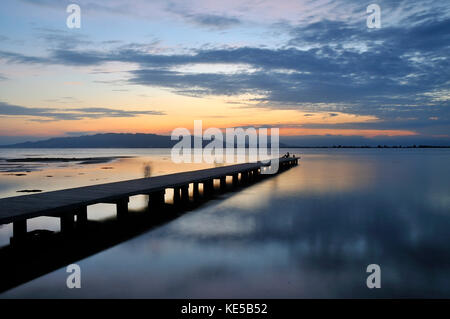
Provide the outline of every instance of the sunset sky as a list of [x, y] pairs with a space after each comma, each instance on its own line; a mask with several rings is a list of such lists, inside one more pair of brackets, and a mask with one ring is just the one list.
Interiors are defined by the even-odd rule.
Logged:
[[[412, 142], [430, 141], [450, 145], [450, 3], [446, 1], [361, 1], [251, 0], [245, 1], [183, 0], [169, 1], [119, 0], [99, 1], [16, 0], [2, 2], [0, 12], [0, 144], [58, 136], [73, 136], [106, 132], [132, 132], [168, 134], [176, 127], [193, 128], [193, 120], [203, 120], [203, 126], [223, 128], [240, 126], [279, 127], [281, 134], [295, 137], [334, 138], [344, 142], [350, 137], [407, 141]], [[66, 6], [76, 2], [81, 8], [81, 29], [68, 29]], [[368, 29], [366, 7], [375, 2], [381, 7], [381, 29]]]

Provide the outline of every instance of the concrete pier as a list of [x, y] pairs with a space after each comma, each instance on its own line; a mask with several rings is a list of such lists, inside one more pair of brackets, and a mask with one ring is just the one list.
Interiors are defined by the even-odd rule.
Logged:
[[[166, 189], [170, 188], [174, 189], [173, 201], [175, 205], [184, 205], [190, 202], [189, 193], [189, 185], [193, 184], [193, 201], [200, 199], [199, 183], [203, 183], [203, 199], [210, 199], [214, 194], [214, 179], [218, 179], [220, 183], [220, 191], [224, 193], [227, 189], [226, 184], [226, 177], [231, 175], [233, 187], [240, 186], [246, 186], [260, 179], [264, 176], [271, 176], [262, 174], [266, 167], [270, 165], [256, 162], [217, 167], [213, 168], [146, 178], [62, 190], [0, 199], [0, 224], [13, 223], [13, 236], [10, 242], [19, 242], [27, 237], [27, 220], [34, 217], [48, 216], [61, 218], [61, 232], [70, 232], [75, 228], [88, 223], [87, 206], [101, 203], [112, 203], [116, 205], [118, 219], [124, 219], [128, 214], [129, 196], [142, 195], [148, 195], [150, 212], [152, 207], [159, 208], [164, 207]], [[299, 157], [278, 158], [280, 172], [297, 165]]]

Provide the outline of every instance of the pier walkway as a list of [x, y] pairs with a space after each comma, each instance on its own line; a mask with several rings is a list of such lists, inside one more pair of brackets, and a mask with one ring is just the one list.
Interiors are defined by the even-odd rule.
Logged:
[[[203, 185], [202, 197], [207, 198], [212, 196], [214, 192], [214, 180], [220, 180], [220, 190], [225, 190], [227, 176], [231, 176], [233, 186], [246, 185], [259, 178], [262, 170], [266, 169], [271, 164], [264, 164], [260, 162], [246, 163], [152, 177], [67, 189], [36, 194], [19, 196], [0, 199], [0, 224], [6, 224], [13, 223], [13, 236], [10, 242], [19, 241], [27, 235], [27, 219], [43, 216], [57, 217], [61, 219], [61, 231], [69, 231], [77, 225], [87, 223], [87, 206], [102, 203], [112, 203], [117, 205], [117, 218], [123, 217], [127, 214], [129, 197], [137, 195], [149, 195], [149, 207], [164, 205], [166, 189], [174, 189], [173, 201], [174, 205], [181, 205], [190, 200], [189, 193], [189, 185], [192, 184], [193, 190], [192, 195], [194, 200], [200, 196], [199, 184]], [[279, 159], [279, 172], [298, 164], [298, 158], [293, 157]]]

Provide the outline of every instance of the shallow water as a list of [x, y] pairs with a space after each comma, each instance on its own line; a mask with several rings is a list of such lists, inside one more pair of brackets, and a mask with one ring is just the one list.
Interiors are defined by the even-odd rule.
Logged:
[[[66, 298], [79, 297], [148, 298], [217, 298], [240, 297], [256, 298], [387, 297], [450, 297], [450, 149], [308, 149], [289, 151], [303, 155], [299, 166], [237, 192], [227, 193], [164, 225], [78, 262], [82, 271], [82, 289], [70, 289], [66, 287], [67, 272], [62, 268], [2, 294], [2, 298], [21, 297], [47, 297]], [[173, 165], [168, 158], [168, 150], [156, 150], [150, 155], [147, 150], [87, 150], [96, 156], [115, 155], [135, 155], [140, 157], [119, 160], [111, 163], [80, 167], [76, 165], [45, 169], [22, 176], [1, 176], [0, 191], [3, 197], [15, 195], [18, 188], [34, 188], [42, 184], [45, 175], [53, 175], [52, 183], [45, 182], [45, 190], [103, 182], [142, 177], [144, 162], [153, 161], [152, 169], [155, 175], [193, 167]], [[370, 264], [379, 264], [381, 268], [381, 289], [368, 289], [366, 285], [366, 267]], [[101, 214], [114, 214], [110, 204], [89, 208], [89, 218], [101, 218]], [[35, 227], [59, 228], [47, 220], [41, 220]], [[4, 240], [8, 238], [6, 225], [0, 231]], [[115, 169], [102, 170], [101, 166], [111, 166]], [[70, 183], [63, 179], [70, 174]]]

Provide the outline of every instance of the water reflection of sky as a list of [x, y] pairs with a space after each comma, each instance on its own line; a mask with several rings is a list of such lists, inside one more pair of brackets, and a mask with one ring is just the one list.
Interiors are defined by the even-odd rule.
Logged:
[[[68, 290], [65, 285], [66, 275], [64, 268], [7, 292], [3, 297], [196, 297], [416, 297], [450, 297], [450, 171], [449, 150], [302, 150], [303, 155], [300, 166], [237, 193], [229, 193], [163, 226], [79, 262], [82, 270], [82, 289]], [[382, 288], [376, 291], [366, 288], [366, 266], [372, 263], [380, 264], [382, 272]]]

